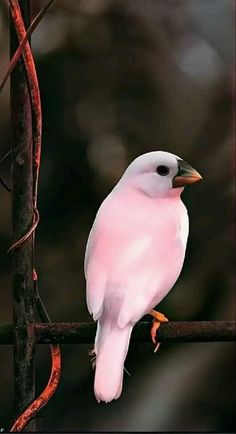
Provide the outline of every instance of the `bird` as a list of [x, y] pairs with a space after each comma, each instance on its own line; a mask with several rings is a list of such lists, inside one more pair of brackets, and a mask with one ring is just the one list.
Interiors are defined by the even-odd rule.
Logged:
[[97, 323], [97, 327], [93, 351], [95, 358], [94, 394], [98, 402], [103, 401], [107, 403], [120, 397], [123, 385], [124, 365], [128, 350], [132, 330], [135, 324], [145, 315], [150, 313], [155, 319], [151, 331], [152, 341], [156, 343], [156, 332], [161, 322], [169, 321], [164, 315], [154, 309], [172, 288], [179, 276], [183, 265], [189, 230], [189, 220], [187, 210], [181, 199], [181, 194], [185, 186], [201, 180], [201, 175], [188, 163], [176, 155], [165, 151], [152, 151], [139, 156], [131, 162], [115, 186], [102, 203], [97, 213], [88, 238], [85, 253], [84, 267], [86, 282], [86, 298], [88, 310]]

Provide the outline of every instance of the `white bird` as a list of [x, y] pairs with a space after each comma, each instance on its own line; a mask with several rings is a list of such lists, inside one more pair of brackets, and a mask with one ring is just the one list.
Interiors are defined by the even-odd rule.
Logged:
[[94, 386], [96, 400], [108, 402], [119, 397], [122, 391], [124, 364], [133, 327], [145, 314], [149, 313], [155, 317], [157, 322], [156, 330], [162, 321], [168, 321], [163, 315], [152, 310], [167, 294], [175, 283], [182, 269], [189, 229], [189, 224], [187, 210], [180, 197], [185, 185], [201, 180], [201, 175], [181, 158], [168, 152], [155, 151], [139, 156], [130, 164], [117, 184], [100, 206], [88, 238], [85, 256], [85, 272], [87, 287], [87, 303], [89, 312], [97, 322], [97, 329], [94, 347], [96, 358], [96, 366]]

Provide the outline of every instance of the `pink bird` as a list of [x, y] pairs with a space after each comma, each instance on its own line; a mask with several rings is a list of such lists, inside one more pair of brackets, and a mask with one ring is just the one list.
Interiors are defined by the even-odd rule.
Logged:
[[148, 312], [156, 319], [151, 333], [154, 343], [157, 330], [161, 322], [168, 321], [166, 317], [153, 309], [167, 294], [175, 283], [182, 269], [189, 229], [189, 222], [186, 208], [180, 197], [185, 185], [201, 180], [201, 175], [187, 163], [177, 156], [164, 151], [155, 151], [139, 156], [130, 164], [117, 184], [103, 202], [98, 211], [88, 239], [85, 256], [85, 272], [87, 287], [87, 303], [89, 312], [97, 322], [97, 329], [94, 347], [96, 359], [96, 367], [94, 385], [94, 392], [97, 400], [108, 402], [119, 397], [122, 392], [124, 364], [133, 327]]

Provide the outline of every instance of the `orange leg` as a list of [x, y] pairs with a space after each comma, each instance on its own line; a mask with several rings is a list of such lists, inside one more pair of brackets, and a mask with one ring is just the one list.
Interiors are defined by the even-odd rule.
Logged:
[[156, 345], [154, 351], [155, 352], [156, 352], [160, 344], [161, 343], [157, 343], [156, 338], [157, 332], [159, 328], [161, 323], [166, 322], [168, 322], [168, 319], [161, 313], [157, 311], [153, 310], [149, 313], [149, 314], [154, 317], [153, 322], [153, 324], [151, 330], [151, 334], [152, 342]]

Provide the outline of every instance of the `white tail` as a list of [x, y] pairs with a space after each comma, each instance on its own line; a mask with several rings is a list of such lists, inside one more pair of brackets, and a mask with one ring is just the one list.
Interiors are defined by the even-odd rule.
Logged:
[[124, 362], [127, 354], [132, 327], [130, 324], [123, 328], [121, 328], [116, 324], [109, 322], [102, 323], [98, 321], [98, 328], [95, 342], [96, 364], [96, 368], [94, 384], [94, 391], [97, 401], [103, 400], [101, 401], [109, 402], [120, 397], [122, 389], [124, 366]]

